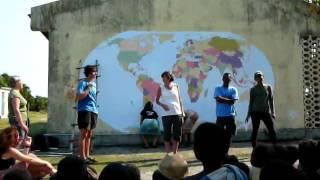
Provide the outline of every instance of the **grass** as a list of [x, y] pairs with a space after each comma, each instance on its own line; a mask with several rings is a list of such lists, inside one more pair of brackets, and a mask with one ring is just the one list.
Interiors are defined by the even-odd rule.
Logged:
[[[30, 134], [33, 138], [36, 135], [45, 133], [46, 132], [47, 120], [47, 112], [35, 112], [31, 111], [29, 114], [30, 119], [31, 123], [30, 128]], [[0, 120], [0, 131], [5, 128], [8, 127], [9, 127], [8, 119], [6, 118], [4, 118]]]

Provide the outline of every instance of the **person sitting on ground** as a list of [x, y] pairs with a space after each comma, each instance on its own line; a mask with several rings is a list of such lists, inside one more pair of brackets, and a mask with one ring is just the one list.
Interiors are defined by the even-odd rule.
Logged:
[[69, 180], [73, 179], [80, 180], [97, 180], [98, 176], [95, 170], [86, 163], [84, 159], [77, 156], [71, 155], [72, 156], [67, 156], [61, 160], [58, 164], [57, 173], [53, 175], [50, 179], [51, 180]]
[[108, 164], [102, 171], [99, 177], [99, 180], [139, 180], [141, 179], [139, 170], [136, 166], [128, 164], [127, 165], [115, 162]]
[[[232, 177], [232, 179], [238, 178], [239, 179], [247, 179], [247, 175], [243, 171], [237, 167], [233, 165], [227, 164], [223, 164], [224, 161], [228, 152], [229, 144], [229, 140], [226, 131], [221, 127], [213, 123], [206, 122], [202, 124], [195, 130], [194, 137], [194, 153], [197, 159], [201, 161], [203, 165], [203, 169], [200, 173], [184, 178], [187, 180], [198, 180], [202, 178], [205, 180], [208, 179], [217, 179], [221, 178]], [[209, 137], [210, 141], [207, 141]]]
[[319, 180], [320, 178], [320, 143], [319, 141], [311, 140], [306, 140], [300, 143], [299, 144], [298, 152], [299, 162], [300, 163], [299, 165], [302, 169], [307, 175], [308, 179], [313, 180]]
[[259, 180], [307, 180], [305, 174], [303, 174], [303, 172], [293, 167], [292, 164], [289, 163], [285, 161], [278, 159], [274, 160], [272, 160], [265, 164], [265, 166], [261, 169], [260, 178]]
[[32, 180], [32, 177], [30, 173], [27, 169], [19, 168], [12, 168], [6, 172], [3, 178], [3, 180]]
[[197, 112], [191, 110], [187, 110], [185, 113], [184, 122], [182, 128], [182, 143], [185, 147], [189, 147], [191, 143], [191, 132], [193, 128], [199, 117]]
[[[56, 170], [50, 163], [41, 159], [30, 153], [26, 154], [21, 153], [17, 148], [16, 148], [19, 142], [19, 135], [18, 131], [16, 127], [8, 127], [3, 130], [0, 134], [0, 177], [4, 177], [3, 176], [6, 172], [12, 168], [19, 168], [17, 167], [28, 169], [34, 179], [43, 177], [47, 175], [52, 175]], [[20, 163], [16, 163], [16, 160], [20, 161], [18, 162]]]
[[153, 110], [153, 106], [152, 102], [148, 101], [145, 105], [143, 110], [140, 113], [141, 117], [140, 124], [141, 124], [140, 131], [141, 135], [142, 133], [142, 137], [144, 144], [144, 148], [149, 148], [150, 146], [147, 139], [147, 136], [149, 136], [153, 137], [152, 146], [153, 147], [157, 147], [157, 140], [160, 133], [160, 130], [158, 118], [158, 114]]
[[298, 157], [298, 151], [297, 147], [289, 145], [269, 144], [265, 144], [261, 143], [257, 145], [256, 146], [253, 150], [250, 161], [252, 165], [251, 172], [250, 172], [252, 180], [259, 180], [259, 177], [261, 169], [262, 168], [270, 161], [275, 160], [281, 160], [292, 165], [297, 161]]

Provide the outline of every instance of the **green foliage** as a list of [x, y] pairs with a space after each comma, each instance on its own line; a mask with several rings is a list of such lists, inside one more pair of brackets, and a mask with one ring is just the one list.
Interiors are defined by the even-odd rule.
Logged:
[[[25, 83], [21, 92], [21, 93], [26, 100], [28, 101], [29, 105], [29, 110], [32, 111], [38, 111], [36, 112], [43, 111], [47, 111], [48, 103], [48, 99], [45, 97], [38, 96], [34, 97], [32, 96], [30, 88]], [[8, 87], [9, 81], [10, 76], [8, 74], [4, 73], [0, 76], [0, 87]]]
[[305, 2], [312, 3], [318, 5], [320, 5], [320, 0], [304, 0]]
[[0, 77], [0, 87], [8, 87], [9, 77], [9, 75], [5, 73], [3, 73]]

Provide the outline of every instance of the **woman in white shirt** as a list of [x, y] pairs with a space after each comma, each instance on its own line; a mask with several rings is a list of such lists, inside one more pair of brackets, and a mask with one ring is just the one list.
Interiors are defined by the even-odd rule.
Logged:
[[[160, 86], [158, 90], [156, 99], [156, 103], [164, 109], [164, 113], [162, 117], [163, 126], [164, 130], [164, 137], [165, 151], [168, 153], [173, 152], [175, 155], [177, 152], [179, 147], [179, 143], [181, 140], [182, 133], [183, 113], [184, 112], [180, 96], [178, 84], [174, 83], [174, 77], [169, 71], [164, 71], [161, 76], [164, 84]], [[169, 145], [171, 140], [172, 146]]]

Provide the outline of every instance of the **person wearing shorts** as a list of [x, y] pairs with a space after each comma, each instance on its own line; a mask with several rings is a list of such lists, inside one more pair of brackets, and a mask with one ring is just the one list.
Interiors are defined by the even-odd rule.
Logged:
[[[170, 72], [166, 71], [161, 74], [164, 85], [161, 85], [158, 90], [156, 99], [156, 103], [164, 109], [164, 112], [162, 118], [163, 125], [164, 131], [164, 137], [165, 151], [168, 153], [172, 152], [176, 154], [178, 150], [180, 141], [181, 141], [182, 132], [183, 116], [184, 112], [179, 91], [179, 88], [177, 84], [173, 82], [174, 78]], [[172, 145], [173, 146], [169, 145], [171, 140]]]
[[87, 65], [89, 66], [85, 66], [84, 71], [86, 78], [80, 81], [77, 90], [77, 98], [78, 102], [77, 106], [78, 116], [78, 127], [80, 131], [80, 135], [79, 150], [80, 156], [88, 163], [93, 163], [97, 161], [90, 157], [90, 153], [91, 139], [93, 130], [96, 126], [97, 121], [98, 113], [96, 102], [96, 93], [97, 93], [95, 80], [97, 73], [96, 67], [91, 65]]

